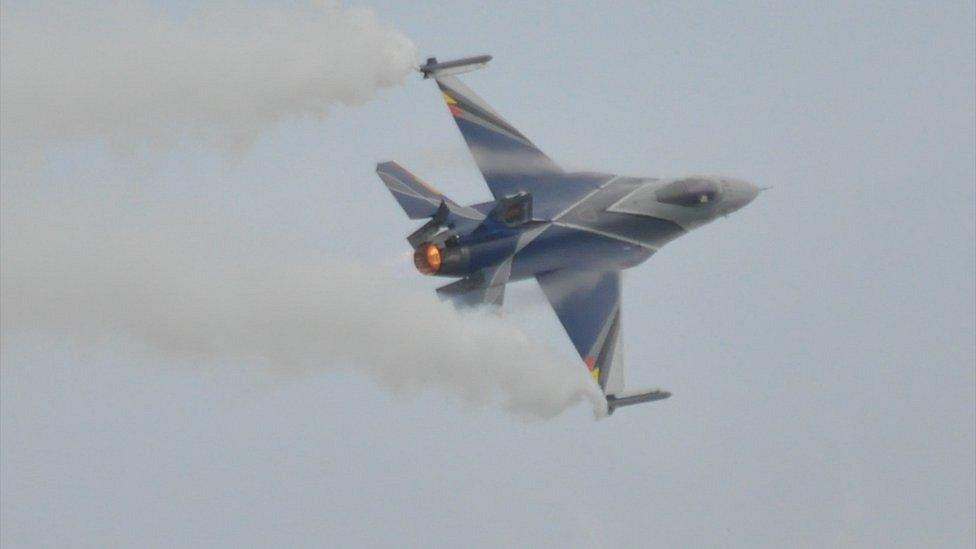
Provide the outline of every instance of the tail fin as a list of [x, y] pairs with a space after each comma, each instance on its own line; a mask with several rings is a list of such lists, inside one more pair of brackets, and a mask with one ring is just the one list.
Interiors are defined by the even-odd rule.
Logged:
[[397, 163], [391, 161], [378, 164], [376, 170], [378, 175], [410, 218], [419, 219], [433, 216], [437, 211], [442, 201], [452, 204], [453, 203], [430, 185], [412, 174]]

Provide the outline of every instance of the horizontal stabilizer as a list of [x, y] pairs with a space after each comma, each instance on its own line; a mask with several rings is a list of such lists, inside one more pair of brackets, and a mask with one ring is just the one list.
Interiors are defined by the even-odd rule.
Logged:
[[378, 175], [410, 218], [417, 219], [433, 216], [437, 213], [445, 199], [441, 193], [425, 182], [411, 173], [395, 162], [384, 162], [377, 165], [376, 171]]
[[485, 305], [502, 306], [504, 298], [505, 288], [511, 274], [511, 257], [496, 266], [483, 269], [457, 281], [436, 289], [438, 295], [443, 299], [450, 299], [458, 308], [474, 307]]
[[427, 217], [435, 218], [435, 223], [429, 223], [411, 237], [411, 244], [416, 245], [412, 239], [420, 233], [436, 233], [439, 226], [447, 222], [447, 215], [453, 215], [477, 221], [485, 218], [483, 214], [469, 207], [461, 206], [444, 195], [427, 183], [405, 169], [394, 161], [377, 164], [376, 172], [408, 216], [412, 219], [419, 219]]
[[606, 396], [608, 407], [608, 412], [612, 414], [616, 408], [665, 399], [671, 396], [670, 392], [657, 389], [643, 391], [623, 393]]
[[493, 57], [489, 55], [480, 55], [476, 56], [441, 62], [438, 62], [435, 57], [428, 58], [427, 62], [418, 68], [425, 78], [435, 77], [435, 78], [453, 75], [460, 74], [484, 68]]
[[448, 299], [458, 308], [476, 307], [483, 305], [493, 305], [499, 307], [503, 304], [505, 285], [487, 286], [484, 281], [476, 277], [462, 279], [437, 289], [438, 295], [443, 299]]

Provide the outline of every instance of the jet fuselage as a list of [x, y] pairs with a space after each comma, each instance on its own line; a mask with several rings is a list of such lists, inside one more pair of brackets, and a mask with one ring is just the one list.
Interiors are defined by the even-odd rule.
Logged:
[[[461, 218], [451, 219], [451, 239], [446, 239], [442, 248], [446, 267], [426, 274], [460, 277], [491, 267], [511, 258], [510, 281], [526, 279], [542, 273], [564, 269], [597, 270], [626, 269], [640, 264], [669, 242], [696, 228], [744, 207], [758, 195], [759, 189], [750, 183], [732, 178], [699, 176], [670, 179], [658, 179], [606, 176], [600, 186], [549, 219], [532, 220], [513, 226], [497, 222], [487, 229], [484, 222]], [[471, 206], [486, 215], [497, 203], [491, 202]], [[446, 263], [456, 249], [455, 256], [464, 256], [463, 261], [450, 266]]]
[[470, 206], [459, 205], [395, 162], [377, 164], [377, 173], [409, 218], [429, 220], [406, 238], [414, 250], [414, 263], [422, 274], [454, 277], [458, 279], [437, 289], [437, 294], [461, 307], [503, 306], [506, 283], [534, 277], [589, 372], [606, 396], [607, 410], [667, 398], [671, 393], [661, 390], [625, 391], [621, 329], [622, 271], [645, 261], [665, 244], [719, 217], [735, 212], [754, 200], [761, 189], [734, 178], [696, 176], [668, 179], [624, 177], [598, 173], [565, 171], [455, 75], [485, 66], [490, 55], [443, 62], [431, 58], [420, 69], [425, 78], [433, 78], [495, 200]]

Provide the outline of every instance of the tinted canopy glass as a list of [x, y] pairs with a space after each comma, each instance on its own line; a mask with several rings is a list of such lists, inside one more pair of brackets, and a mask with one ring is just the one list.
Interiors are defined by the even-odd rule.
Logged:
[[720, 192], [720, 187], [716, 182], [704, 179], [689, 178], [672, 182], [656, 191], [657, 200], [664, 203], [682, 206], [697, 206], [715, 201]]

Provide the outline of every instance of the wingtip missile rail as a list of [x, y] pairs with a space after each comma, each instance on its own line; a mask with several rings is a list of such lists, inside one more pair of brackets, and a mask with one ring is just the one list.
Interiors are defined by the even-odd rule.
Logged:
[[427, 59], [426, 63], [418, 67], [419, 72], [423, 73], [423, 78], [447, 76], [460, 74], [484, 68], [493, 57], [490, 55], [480, 55], [475, 56], [440, 62], [434, 56]]
[[608, 413], [611, 414], [618, 408], [653, 401], [666, 399], [672, 396], [670, 392], [658, 389], [651, 389], [651, 390], [628, 393], [624, 393], [616, 395], [606, 395], [608, 409]]

